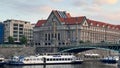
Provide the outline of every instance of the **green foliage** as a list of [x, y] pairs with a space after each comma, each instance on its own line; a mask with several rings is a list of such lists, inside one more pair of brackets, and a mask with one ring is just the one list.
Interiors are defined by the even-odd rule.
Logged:
[[84, 41], [82, 40], [80, 40], [79, 43], [84, 43]]
[[24, 36], [23, 35], [20, 39], [20, 43], [23, 44], [27, 44], [27, 38]]
[[91, 41], [89, 40], [87, 40], [86, 43], [91, 43]]
[[104, 39], [103, 41], [102, 39], [101, 43], [105, 43]]
[[8, 37], [8, 42], [9, 44], [13, 44], [14, 42], [14, 38], [11, 36]]

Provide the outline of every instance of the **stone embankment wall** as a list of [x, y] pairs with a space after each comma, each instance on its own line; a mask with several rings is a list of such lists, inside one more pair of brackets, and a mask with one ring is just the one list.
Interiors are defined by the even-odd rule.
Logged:
[[14, 55], [26, 55], [24, 56], [29, 55], [34, 55], [35, 53], [35, 48], [33, 47], [0, 47], [0, 55], [4, 56], [5, 58], [9, 58]]

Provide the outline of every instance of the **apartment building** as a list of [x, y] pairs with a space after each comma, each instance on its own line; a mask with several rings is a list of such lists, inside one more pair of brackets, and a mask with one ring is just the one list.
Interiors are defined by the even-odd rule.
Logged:
[[80, 43], [82, 40], [82, 42], [99, 43], [103, 42], [112, 43], [118, 43], [120, 39], [120, 25], [109, 24], [109, 23], [98, 21], [92, 20], [85, 17], [87, 16], [73, 17], [69, 14], [71, 13], [67, 13], [66, 11], [61, 11], [53, 10], [50, 14], [47, 19], [43, 20], [39, 20], [36, 24], [34, 28], [34, 32], [33, 34], [34, 36], [33, 41], [34, 39], [34, 44], [37, 45], [41, 46], [44, 45], [54, 45], [52, 44], [61, 45], [67, 45], [75, 43]]
[[25, 36], [27, 39], [27, 43], [28, 45], [31, 44], [32, 40], [33, 32], [33, 26], [29, 23], [31, 22], [26, 21], [18, 20], [11, 19], [9, 20], [4, 21], [5, 27], [5, 31], [4, 40], [5, 38], [4, 42], [8, 42], [8, 37], [11, 36], [14, 38], [14, 42], [19, 43], [20, 42], [20, 38], [23, 36]]
[[0, 44], [4, 43], [4, 25], [1, 21], [0, 24]]

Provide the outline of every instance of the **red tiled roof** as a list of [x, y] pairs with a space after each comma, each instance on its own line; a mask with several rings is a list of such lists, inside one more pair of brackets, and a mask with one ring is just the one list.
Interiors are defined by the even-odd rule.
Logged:
[[87, 19], [88, 23], [91, 24], [92, 22], [92, 26], [97, 26], [98, 23], [100, 27], [101, 26], [105, 25], [106, 27], [107, 24], [103, 22], [93, 20]]
[[42, 26], [43, 23], [46, 23], [46, 20], [39, 20], [35, 26], [35, 27], [39, 27]]
[[[66, 11], [61, 11], [53, 10], [52, 12], [56, 15], [58, 19], [61, 23], [64, 22], [66, 26], [67, 25], [72, 25], [79, 24], [85, 19], [86, 19], [89, 25], [90, 23], [91, 26], [95, 26], [99, 25], [99, 27], [107, 26], [108, 27], [109, 25], [109, 28], [115, 28], [116, 30], [116, 28], [120, 29], [120, 25], [114, 25], [103, 22], [93, 20], [87, 19], [86, 18], [85, 16], [77, 17], [71, 17], [71, 15], [70, 14], [65, 12]], [[46, 20], [39, 20], [35, 26], [38, 27], [42, 26], [43, 23], [46, 23]], [[92, 25], [91, 24], [92, 22]]]
[[61, 18], [61, 21], [65, 23], [66, 25], [70, 25], [79, 24], [82, 22], [85, 17], [86, 16], [81, 16], [83, 17], [75, 17], [65, 18]]
[[120, 25], [117, 25], [116, 28], [120, 29]]
[[[90, 25], [92, 23], [91, 27], [92, 26], [97, 26], [97, 24], [101, 27], [103, 27], [103, 25], [108, 27], [109, 25], [109, 28], [113, 29], [111, 28], [115, 27], [114, 28], [118, 28], [118, 26], [116, 27], [116, 25], [109, 24], [104, 22], [96, 21], [88, 19], [87, 20]], [[120, 26], [119, 25], [119, 27], [120, 27]]]

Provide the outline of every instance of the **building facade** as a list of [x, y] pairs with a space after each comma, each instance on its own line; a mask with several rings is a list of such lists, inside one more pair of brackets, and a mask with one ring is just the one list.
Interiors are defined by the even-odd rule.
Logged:
[[4, 24], [0, 22], [0, 44], [4, 43]]
[[5, 29], [5, 31], [4, 40], [5, 38], [4, 42], [8, 42], [8, 37], [11, 36], [14, 38], [14, 42], [16, 43], [20, 43], [20, 39], [23, 35], [24, 36], [27, 38], [27, 43], [28, 45], [31, 44], [33, 37], [32, 39], [33, 33], [33, 28], [31, 24], [29, 24], [31, 23], [27, 21], [15, 20], [12, 19], [4, 21]]
[[116, 25], [110, 24], [103, 22], [87, 19], [85, 16], [76, 17], [72, 17], [70, 14], [65, 12], [66, 11], [61, 11], [53, 10], [50, 14], [48, 18], [45, 20], [39, 20], [36, 24], [34, 28], [34, 32], [33, 34], [34, 36], [33, 41], [34, 39], [34, 44], [37, 45], [41, 46], [44, 45], [54, 45], [52, 44], [61, 45], [69, 45], [75, 43], [87, 42], [92, 43], [99, 43], [103, 42], [112, 43], [118, 43], [120, 39], [120, 25]]

